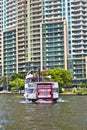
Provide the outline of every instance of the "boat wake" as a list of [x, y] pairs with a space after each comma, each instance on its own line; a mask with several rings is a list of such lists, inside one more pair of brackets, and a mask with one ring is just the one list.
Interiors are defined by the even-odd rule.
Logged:
[[[34, 103], [37, 104], [45, 104], [54, 103], [51, 101], [39, 100], [38, 100]], [[33, 102], [28, 100], [22, 100], [24, 101], [20, 101], [20, 103], [27, 104], [27, 103], [31, 104], [35, 102]], [[68, 100], [64, 100], [60, 98], [59, 98], [56, 103], [60, 103], [69, 102]]]
[[46, 100], [40, 99], [35, 102], [37, 103], [39, 103], [42, 104], [40, 103], [44, 104], [53, 103], [53, 101], [51, 100]]
[[33, 102], [32, 101], [24, 100], [22, 101], [20, 101], [20, 103], [27, 104], [27, 103], [32, 104]]
[[57, 100], [57, 103], [69, 102], [68, 100], [64, 100], [60, 98]]

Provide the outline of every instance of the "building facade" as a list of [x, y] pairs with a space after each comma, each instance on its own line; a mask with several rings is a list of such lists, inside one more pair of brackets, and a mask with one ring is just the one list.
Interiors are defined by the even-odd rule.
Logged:
[[68, 68], [69, 70], [73, 75], [74, 84], [87, 83], [87, 1], [85, 0], [62, 0], [62, 19], [66, 18], [65, 19], [67, 20], [68, 32], [67, 31], [68, 35]]
[[2, 77], [3, 75], [7, 75], [9, 76], [14, 73], [25, 72], [27, 71], [28, 67], [28, 5], [26, 0], [16, 0], [18, 1], [12, 0], [3, 0], [2, 7], [3, 11], [2, 18], [2, 50]]
[[59, 67], [63, 69], [67, 69], [67, 24], [66, 20], [62, 20], [61, 3], [61, 1], [55, 0], [56, 1], [48, 0], [31, 0], [30, 3], [30, 35], [31, 55], [31, 65], [35, 70], [38, 68], [43, 69], [43, 67], [48, 69], [52, 69], [56, 67]]
[[72, 27], [72, 43], [71, 41], [72, 46], [72, 50], [73, 64], [72, 63], [73, 67], [74, 80], [76, 83], [78, 79], [80, 83], [84, 82], [82, 83], [86, 82], [87, 76], [87, 59], [86, 61], [87, 57], [87, 1], [85, 0], [81, 0], [79, 1], [72, 1], [71, 4], [71, 11]]
[[3, 7], [2, 1], [0, 1], [0, 76], [2, 76], [2, 5]]
[[69, 70], [72, 75], [73, 73], [73, 76], [74, 84], [83, 83], [81, 82], [86, 83], [87, 81], [87, 1], [85, 0], [10, 0], [2, 0], [0, 6], [0, 17], [1, 15], [0, 24], [1, 22], [0, 31], [0, 51], [1, 49], [0, 58], [0, 69], [0, 75], [9, 75], [9, 76], [14, 73], [24, 72], [24, 73], [28, 72], [28, 70], [32, 68], [36, 71], [39, 67], [42, 72], [43, 68], [51, 69], [55, 68], [55, 67], [64, 69]]
[[54, 69], [52, 68], [57, 67], [69, 70], [73, 76], [74, 84], [82, 83], [86, 83], [87, 81], [87, 33], [86, 29], [87, 27], [87, 1], [85, 0], [42, 0], [44, 1], [38, 0], [30, 0], [30, 5], [30, 31], [34, 33], [30, 33], [32, 38], [31, 38], [30, 42], [31, 46], [31, 53], [32, 65], [33, 67], [37, 67], [39, 66], [42, 71], [43, 67], [50, 69]]

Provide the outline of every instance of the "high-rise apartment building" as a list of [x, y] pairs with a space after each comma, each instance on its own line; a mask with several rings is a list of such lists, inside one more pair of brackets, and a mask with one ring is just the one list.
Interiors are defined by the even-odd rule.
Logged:
[[72, 50], [73, 64], [72, 63], [73, 67], [74, 80], [76, 80], [76, 83], [78, 78], [79, 82], [86, 82], [87, 78], [87, 1], [85, 0], [81, 0], [79, 1], [72, 1], [71, 4], [71, 11], [72, 27], [72, 40], [71, 42], [72, 46]]
[[49, 0], [31, 0], [30, 3], [30, 37], [31, 55], [31, 66], [35, 69], [39, 68], [38, 67], [42, 70], [44, 66], [44, 68], [53, 69], [54, 67], [58, 67], [63, 69], [67, 69], [67, 24], [66, 20], [62, 20], [62, 19], [61, 0], [53, 0], [55, 1]]
[[75, 84], [82, 83], [82, 82], [85, 83], [87, 82], [87, 1], [85, 0], [63, 0], [61, 1], [62, 3], [62, 19], [66, 18], [68, 29], [67, 27], [68, 33], [67, 31], [68, 35], [68, 68], [73, 75], [74, 82]]
[[2, 1], [0, 1], [0, 76], [2, 76], [2, 34], [1, 32], [2, 28]]
[[85, 0], [31, 0], [30, 3], [30, 26], [31, 36], [30, 40], [31, 48], [31, 56], [33, 67], [38, 67], [39, 65], [42, 70], [43, 65], [45, 68], [52, 69], [55, 67], [63, 68], [64, 69], [68, 69], [73, 75], [74, 83], [76, 84], [84, 82], [86, 83], [87, 77], [87, 30], [86, 32], [87, 24], [87, 1]]
[[27, 71], [28, 63], [28, 5], [26, 0], [3, 0], [2, 3], [2, 11], [3, 9], [2, 16], [2, 47], [3, 45], [2, 52], [3, 50], [2, 57], [2, 75], [9, 75], [9, 76], [14, 73], [22, 72], [26, 72]]
[[43, 68], [52, 69], [56, 67], [68, 70], [73, 74], [74, 83], [77, 84], [81, 82], [86, 82], [87, 80], [87, 1], [85, 0], [1, 0], [0, 9], [0, 24], [1, 22], [0, 29], [0, 50], [2, 50], [0, 54], [0, 59], [2, 68], [0, 66], [0, 72], [3, 71], [0, 74], [5, 75], [10, 75], [14, 73], [23, 72], [27, 72], [30, 67], [36, 70], [39, 68], [42, 70]]

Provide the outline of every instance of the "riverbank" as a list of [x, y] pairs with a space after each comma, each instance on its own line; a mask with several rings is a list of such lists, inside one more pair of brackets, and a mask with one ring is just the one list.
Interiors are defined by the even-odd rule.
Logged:
[[62, 93], [59, 93], [59, 95], [78, 95], [76, 93], [66, 92]]
[[0, 90], [1, 95], [3, 93], [11, 93], [11, 91], [3, 90], [1, 92]]
[[16, 94], [23, 95], [25, 93], [20, 92], [22, 93], [18, 92], [10, 92], [12, 91], [2, 90], [4, 91], [0, 91], [0, 94]]
[[59, 93], [60, 96], [67, 96], [67, 95], [71, 96], [75, 96], [78, 95], [76, 96], [83, 95], [81, 96], [87, 95], [87, 93], [75, 93], [69, 92], [65, 92], [63, 93]]

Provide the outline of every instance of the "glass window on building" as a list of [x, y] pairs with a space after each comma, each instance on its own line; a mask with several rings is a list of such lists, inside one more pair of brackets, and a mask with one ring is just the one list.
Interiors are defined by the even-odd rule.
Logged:
[[68, 3], [68, 6], [70, 6], [70, 3]]
[[68, 22], [70, 19], [70, 17], [68, 17]]
[[68, 11], [70, 11], [70, 7], [68, 7]]
[[65, 16], [65, 13], [63, 13], [63, 16]]
[[65, 8], [63, 8], [63, 11], [65, 11]]
[[69, 17], [70, 16], [70, 12], [68, 12]]
[[69, 50], [69, 54], [71, 54], [71, 50]]
[[71, 24], [69, 20], [68, 25], [69, 27]]

